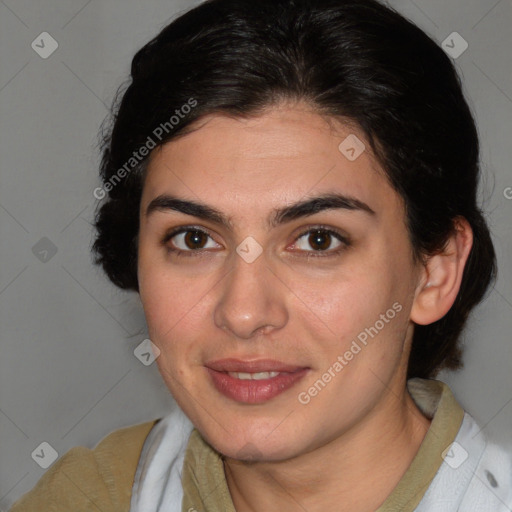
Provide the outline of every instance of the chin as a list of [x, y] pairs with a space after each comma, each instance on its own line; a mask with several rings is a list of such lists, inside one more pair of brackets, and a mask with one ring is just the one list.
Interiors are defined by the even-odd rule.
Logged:
[[238, 428], [236, 436], [230, 436], [224, 431], [212, 433], [201, 431], [203, 438], [218, 452], [226, 457], [246, 462], [274, 462], [286, 460], [292, 458], [297, 455], [298, 449], [298, 443], [296, 439], [287, 433], [283, 432], [278, 435], [275, 434], [270, 436], [265, 432], [256, 433], [244, 432], [242, 428]]

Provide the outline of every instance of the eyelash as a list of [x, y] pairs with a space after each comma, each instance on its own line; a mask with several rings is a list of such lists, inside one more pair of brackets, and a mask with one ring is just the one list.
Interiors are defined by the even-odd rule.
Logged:
[[[309, 234], [319, 231], [332, 236], [343, 244], [336, 250], [314, 251], [299, 251], [306, 253], [306, 258], [315, 257], [326, 258], [339, 256], [351, 244], [348, 238], [335, 230], [325, 226], [319, 225], [307, 229], [296, 237], [294, 244], [301, 238]], [[168, 253], [173, 254], [178, 257], [184, 256], [187, 257], [195, 257], [200, 256], [206, 251], [203, 249], [185, 251], [175, 248], [170, 248], [167, 244], [174, 236], [192, 231], [202, 233], [212, 238], [208, 232], [203, 229], [198, 228], [194, 226], [185, 226], [176, 228], [165, 234], [160, 243], [166, 248]]]

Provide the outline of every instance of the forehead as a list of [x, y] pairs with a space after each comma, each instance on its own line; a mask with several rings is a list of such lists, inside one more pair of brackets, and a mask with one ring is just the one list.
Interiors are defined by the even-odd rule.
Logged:
[[235, 118], [218, 114], [206, 116], [197, 122], [190, 133], [169, 142], [152, 152], [145, 178], [142, 207], [159, 194], [166, 193], [207, 202], [222, 210], [224, 205], [252, 207], [252, 212], [256, 213], [262, 208], [295, 201], [309, 194], [336, 192], [360, 199], [378, 209], [398, 204], [396, 194], [389, 185], [384, 173], [364, 140], [361, 130], [352, 124], [320, 115], [305, 106], [274, 108], [257, 117]]

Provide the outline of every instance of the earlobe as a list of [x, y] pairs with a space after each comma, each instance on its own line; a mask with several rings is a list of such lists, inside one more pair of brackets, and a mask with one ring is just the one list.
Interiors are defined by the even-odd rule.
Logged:
[[448, 312], [455, 301], [461, 285], [464, 268], [473, 243], [473, 233], [468, 221], [462, 217], [457, 217], [454, 221], [454, 232], [450, 237], [444, 249], [440, 252], [429, 257], [422, 271], [416, 291], [410, 318], [415, 323], [421, 325], [428, 325], [440, 319]]

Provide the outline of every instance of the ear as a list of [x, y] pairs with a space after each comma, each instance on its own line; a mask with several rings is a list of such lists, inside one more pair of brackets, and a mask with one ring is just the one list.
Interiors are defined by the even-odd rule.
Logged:
[[467, 220], [462, 217], [457, 217], [454, 221], [454, 231], [441, 253], [430, 256], [422, 269], [411, 312], [411, 320], [417, 324], [428, 325], [440, 319], [448, 312], [455, 301], [461, 285], [463, 271], [473, 243], [473, 232]]

